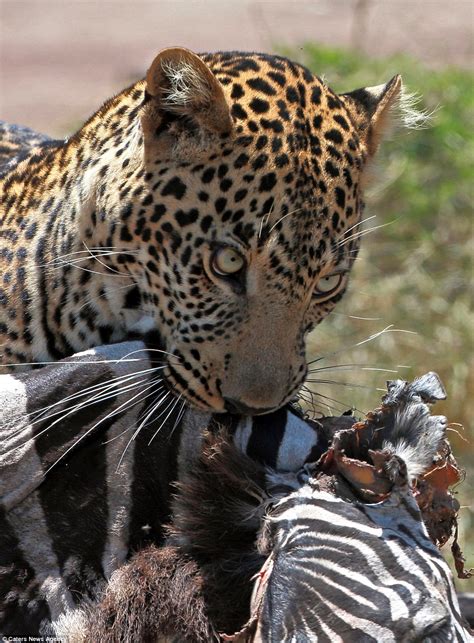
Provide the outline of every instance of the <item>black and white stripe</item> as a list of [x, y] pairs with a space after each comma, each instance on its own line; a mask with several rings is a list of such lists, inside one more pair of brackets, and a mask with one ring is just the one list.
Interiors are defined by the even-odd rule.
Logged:
[[150, 543], [162, 544], [164, 536], [163, 527], [169, 521], [171, 485], [199, 454], [203, 432], [222, 424], [230, 426], [238, 449], [265, 463], [289, 471], [297, 470], [305, 460], [312, 460], [323, 452], [327, 445], [318, 436], [316, 425], [307, 423], [289, 407], [259, 419], [207, 414], [183, 408], [170, 394], [163, 393], [163, 404], [147, 417], [160, 394], [159, 367], [154, 366], [142, 342], [129, 342], [90, 350], [63, 361], [24, 374], [0, 375], [0, 633], [5, 636], [61, 634], [63, 625], [81, 604], [96, 597], [112, 574], [125, 562], [132, 552]]
[[[444, 389], [435, 374], [427, 374], [410, 385], [402, 381], [390, 382], [383, 406], [367, 422], [367, 434], [352, 430], [353, 442], [349, 441], [350, 432], [346, 432], [344, 445], [351, 458], [362, 461], [358, 456], [378, 449], [388, 457], [381, 472], [393, 484], [389, 496], [381, 501], [369, 501], [358, 493], [358, 485], [346, 476], [344, 468], [332, 468], [330, 475], [324, 474], [324, 468], [313, 468], [306, 484], [277, 503], [267, 518], [266, 531], [268, 557], [254, 591], [253, 611], [259, 615], [255, 640], [272, 642], [313, 641], [324, 643], [355, 641], [382, 641], [386, 643], [402, 641], [472, 641], [471, 636], [461, 615], [451, 572], [440, 552], [430, 538], [414, 496], [411, 482], [429, 469], [438, 454], [443, 452], [446, 423], [444, 416], [432, 416], [426, 403], [444, 398]], [[337, 435], [332, 444], [342, 443]]]
[[323, 491], [310, 483], [280, 503], [270, 519], [273, 548], [267, 567], [269, 575], [261, 602], [257, 640], [272, 642], [307, 641], [333, 642], [340, 641], [435, 641], [467, 641], [471, 639], [463, 624], [449, 567], [429, 538], [413, 498], [399, 493], [392, 494], [389, 500], [372, 506], [349, 502]]

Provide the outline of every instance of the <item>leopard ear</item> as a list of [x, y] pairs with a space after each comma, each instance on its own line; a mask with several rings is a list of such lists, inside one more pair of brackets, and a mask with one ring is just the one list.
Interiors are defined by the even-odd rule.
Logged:
[[373, 156], [376, 152], [382, 139], [389, 133], [392, 127], [396, 122], [399, 115], [404, 122], [403, 105], [403, 88], [401, 76], [397, 75], [384, 85], [363, 88], [341, 95], [350, 111], [359, 129], [362, 139], [365, 143], [369, 156]]
[[156, 56], [147, 73], [146, 80], [146, 91], [151, 100], [152, 111], [159, 121], [156, 125], [180, 119], [184, 122], [193, 123], [194, 128], [197, 126], [218, 134], [230, 133], [233, 122], [231, 117], [230, 110], [221, 85], [210, 69], [201, 58], [189, 50], [182, 48], [168, 48], [163, 50]]

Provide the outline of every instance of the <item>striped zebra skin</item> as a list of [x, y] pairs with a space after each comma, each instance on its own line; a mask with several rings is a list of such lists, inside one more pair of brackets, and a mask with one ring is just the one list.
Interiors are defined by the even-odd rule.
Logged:
[[329, 475], [324, 474], [324, 463], [310, 475], [306, 484], [277, 503], [266, 521], [266, 535], [268, 559], [257, 583], [253, 599], [255, 640], [272, 642], [317, 641], [322, 643], [422, 641], [426, 642], [473, 641], [472, 635], [461, 614], [451, 572], [437, 547], [430, 539], [414, 496], [412, 481], [429, 469], [442, 449], [447, 418], [431, 415], [427, 402], [445, 398], [444, 389], [435, 374], [428, 374], [410, 384], [400, 381], [391, 382], [382, 409], [374, 414], [371, 442], [363, 446], [364, 437], [354, 435], [354, 444], [346, 441], [345, 450], [354, 449], [350, 457], [362, 460], [366, 453], [376, 462], [369, 449], [389, 454], [382, 470], [392, 486], [388, 499], [372, 503], [362, 500], [353, 481], [342, 468]]
[[164, 526], [170, 519], [171, 483], [179, 479], [199, 455], [204, 431], [225, 424], [237, 448], [258, 461], [280, 470], [295, 471], [306, 461], [316, 460], [328, 445], [313, 423], [305, 422], [294, 409], [288, 407], [269, 415], [254, 418], [207, 414], [188, 409], [161, 386], [159, 363], [141, 342], [128, 342], [94, 349], [40, 369], [18, 374], [0, 376], [0, 633], [4, 636], [62, 635], [78, 607], [95, 600], [113, 573], [136, 551], [150, 544], [161, 545], [164, 539]]
[[[82, 641], [106, 641], [110, 643], [163, 640], [196, 643], [224, 640], [236, 643], [375, 642], [417, 642], [472, 641], [472, 634], [462, 619], [450, 570], [425, 528], [410, 482], [429, 468], [444, 439], [446, 418], [431, 415], [426, 400], [434, 401], [442, 390], [433, 374], [409, 386], [402, 382], [390, 383], [385, 405], [372, 422], [373, 434], [352, 431], [352, 444], [340, 437], [348, 431], [336, 434], [330, 448], [317, 465], [310, 465], [292, 474], [266, 469], [236, 449], [224, 431], [206, 436], [201, 456], [183, 473], [177, 495], [173, 501], [173, 519], [163, 548], [148, 547], [140, 551], [112, 577], [99, 603], [84, 610], [82, 627], [69, 629]], [[334, 468], [330, 455], [338, 443], [352, 449], [351, 458], [362, 464], [370, 449], [384, 456], [379, 478], [389, 490], [381, 500], [362, 498], [360, 481], [356, 483], [342, 466]], [[244, 626], [246, 606], [250, 606], [250, 617]], [[252, 597], [250, 579], [256, 578]]]

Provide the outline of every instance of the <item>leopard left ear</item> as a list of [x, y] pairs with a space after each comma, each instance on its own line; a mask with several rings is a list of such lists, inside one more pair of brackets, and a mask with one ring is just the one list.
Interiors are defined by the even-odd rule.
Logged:
[[403, 91], [402, 79], [400, 75], [396, 75], [386, 84], [358, 89], [349, 93], [343, 94], [341, 96], [350, 110], [355, 121], [358, 126], [362, 139], [365, 143], [369, 156], [373, 156], [376, 152], [381, 141], [388, 132], [396, 119], [395, 114], [402, 101]]
[[175, 47], [162, 50], [155, 58], [147, 72], [146, 81], [146, 91], [151, 100], [151, 106], [156, 120], [155, 125], [159, 127], [160, 123], [166, 123], [174, 119], [181, 118], [183, 122], [192, 123], [194, 127], [201, 127], [209, 131], [219, 134], [229, 133], [232, 129], [232, 120], [229, 107], [221, 85], [210, 69], [202, 59], [191, 51], [184, 48]]

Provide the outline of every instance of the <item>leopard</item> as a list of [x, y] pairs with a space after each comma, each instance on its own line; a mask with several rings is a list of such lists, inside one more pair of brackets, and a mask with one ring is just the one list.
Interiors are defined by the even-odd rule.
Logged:
[[400, 75], [383, 84], [338, 94], [305, 66], [278, 55], [243, 52], [195, 53], [181, 46], [160, 50], [143, 78], [105, 102], [72, 136], [63, 140], [34, 139], [0, 169], [0, 362], [5, 372], [42, 365], [96, 346], [152, 333], [166, 386], [196, 409], [214, 413], [264, 414], [283, 407], [295, 394], [307, 374], [306, 341], [309, 332], [331, 312], [344, 295], [359, 250], [364, 208], [364, 190], [376, 152], [403, 100], [403, 85]]

